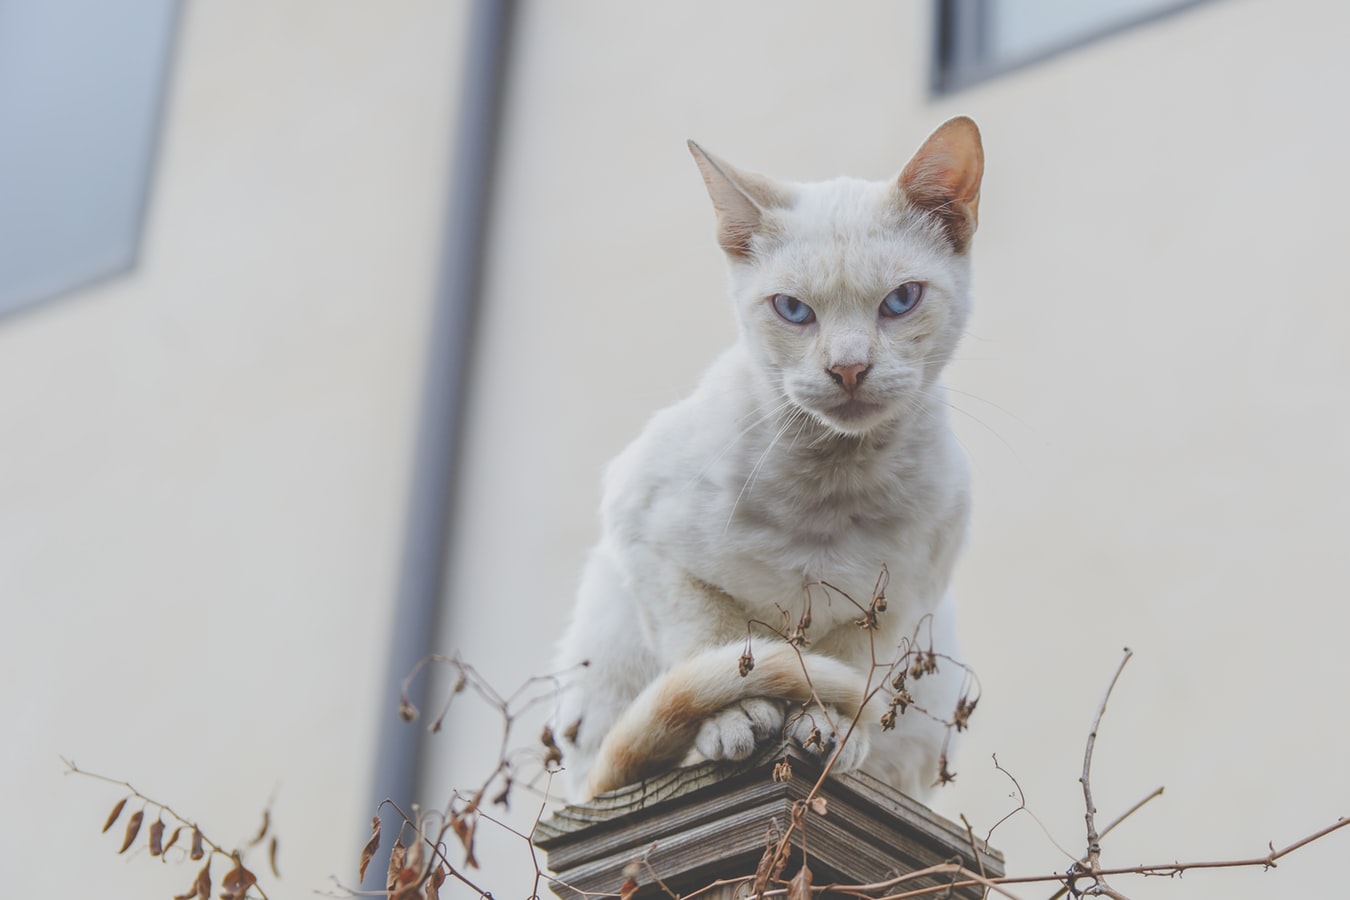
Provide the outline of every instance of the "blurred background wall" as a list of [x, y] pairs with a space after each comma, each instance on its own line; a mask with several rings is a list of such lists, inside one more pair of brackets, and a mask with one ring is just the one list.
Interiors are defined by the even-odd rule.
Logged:
[[[985, 693], [936, 809], [984, 831], [1017, 803], [990, 755], [1017, 777], [1031, 810], [994, 833], [1015, 874], [1064, 869], [1082, 844], [1082, 742], [1123, 645], [1136, 651], [1104, 721], [1093, 772], [1098, 809], [1107, 820], [1162, 784], [1168, 791], [1105, 843], [1110, 864], [1257, 855], [1347, 814], [1346, 614], [1350, 361], [1345, 219], [1349, 10], [1312, 0], [1103, 3], [1101, 19], [1072, 21], [1083, 3], [648, 3], [516, 3], [467, 401], [461, 420], [441, 617], [432, 644], [464, 655], [503, 691], [545, 668], [595, 527], [599, 472], [655, 409], [684, 395], [733, 333], [708, 201], [683, 143], [689, 136], [738, 165], [789, 179], [893, 175], [938, 122], [962, 112], [981, 123], [988, 160], [975, 255], [977, 315], [948, 379], [954, 423], [974, 462], [976, 514], [956, 585], [966, 651]], [[242, 840], [273, 792], [287, 897], [323, 887], [330, 872], [352, 883], [381, 737], [399, 726], [388, 702], [388, 651], [402, 575], [433, 308], [451, 235], [444, 230], [470, 9], [463, 3], [199, 2], [181, 7], [141, 248], [131, 271], [0, 318], [0, 586], [6, 741], [3, 790], [27, 815], [5, 819], [5, 846], [26, 848], [16, 895], [50, 882], [116, 897], [185, 887], [191, 872], [117, 860], [97, 828], [118, 791], [61, 779], [58, 753], [123, 778]], [[1268, 872], [1210, 873], [1116, 885], [1132, 896], [1295, 896], [1329, 888], [1345, 839], [1337, 835]], [[494, 724], [468, 707], [425, 746], [417, 792], [429, 804], [479, 779], [496, 756]], [[529, 890], [518, 841], [484, 838], [482, 882], [499, 896]]]
[[[228, 845], [248, 839], [271, 795], [287, 896], [306, 896], [334, 873], [353, 878], [348, 860], [369, 824], [370, 787], [405, 518], [427, 330], [437, 279], [468, 9], [459, 3], [208, 3], [184, 3], [178, 13], [143, 233], [132, 269], [59, 297], [42, 297], [0, 319], [0, 585], [4, 728], [0, 792], [17, 812], [4, 823], [7, 896], [172, 896], [189, 886], [196, 869], [115, 857], [116, 839], [97, 831], [118, 790], [62, 777], [59, 753], [90, 769], [120, 777], [196, 819]], [[66, 12], [48, 53], [61, 53], [65, 37], [99, 43], [106, 3], [0, 3], [0, 31], [33, 6]], [[100, 198], [86, 195], [65, 216], [82, 222]], [[0, 124], [5, 144], [25, 136]], [[47, 83], [17, 86], [41, 94]]]

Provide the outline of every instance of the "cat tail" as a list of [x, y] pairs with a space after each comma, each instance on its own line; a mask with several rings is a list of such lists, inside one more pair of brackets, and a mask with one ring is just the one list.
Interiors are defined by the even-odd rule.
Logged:
[[834, 658], [801, 651], [785, 642], [754, 647], [753, 669], [740, 676], [745, 644], [741, 643], [706, 650], [666, 671], [638, 695], [606, 735], [587, 780], [588, 797], [644, 779], [674, 766], [690, 751], [703, 721], [733, 703], [758, 696], [803, 704], [813, 700], [838, 710], [846, 719], [854, 717], [862, 703], [867, 676], [856, 668]]

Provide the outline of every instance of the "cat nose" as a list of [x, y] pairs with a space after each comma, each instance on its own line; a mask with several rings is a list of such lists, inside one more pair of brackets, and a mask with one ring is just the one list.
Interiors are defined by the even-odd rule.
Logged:
[[870, 365], [862, 363], [843, 365], [835, 365], [827, 369], [827, 374], [837, 383], [850, 393], [856, 390], [870, 370]]

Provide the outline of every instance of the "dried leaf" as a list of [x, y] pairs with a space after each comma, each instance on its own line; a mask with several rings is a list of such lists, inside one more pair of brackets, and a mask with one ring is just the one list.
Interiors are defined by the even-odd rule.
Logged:
[[786, 894], [786, 900], [811, 900], [812, 896], [811, 888], [812, 882], [812, 873], [804, 863], [797, 874], [789, 881]]
[[165, 853], [175, 845], [179, 838], [182, 830], [182, 826], [178, 826], [171, 834], [169, 840], [163, 845], [162, 852]]
[[564, 738], [570, 743], [575, 746], [580, 728], [583, 719], [579, 717], [568, 726], [564, 732]]
[[419, 710], [404, 693], [400, 697], [398, 711], [400, 718], [405, 722], [411, 723], [417, 719], [419, 714]]
[[823, 735], [819, 728], [813, 725], [810, 733], [806, 741], [803, 745], [804, 749], [814, 747], [823, 753], [825, 749], [823, 739]]
[[456, 815], [451, 818], [451, 827], [465, 850], [465, 863], [468, 867], [477, 868], [478, 864], [474, 854], [474, 841], [476, 829], [476, 818], [470, 820], [470, 816]]
[[210, 900], [211, 890], [210, 860], [199, 872], [194, 886], [195, 888], [197, 900]]
[[958, 701], [956, 708], [953, 715], [953, 724], [958, 732], [965, 730], [968, 726], [968, 720], [975, 710], [978, 700], [970, 701], [966, 696], [962, 696]]
[[419, 878], [424, 866], [424, 850], [425, 842], [419, 833], [408, 849], [405, 864], [405, 868], [411, 869], [418, 873]]
[[504, 786], [498, 794], [494, 796], [491, 802], [495, 805], [499, 805], [509, 810], [509, 797], [513, 782], [508, 776], [504, 782]]
[[948, 770], [948, 760], [946, 754], [942, 753], [939, 759], [939, 771], [937, 780], [933, 786], [945, 785], [954, 781], [957, 774]]
[[882, 715], [881, 724], [884, 731], [893, 729], [898, 715], [903, 715], [908, 707], [913, 703], [913, 698], [906, 689], [900, 687], [890, 700], [888, 711]]
[[270, 825], [270, 810], [265, 808], [262, 814], [262, 820], [260, 828], [255, 837], [249, 842], [248, 846], [254, 846], [262, 842], [268, 832]]
[[235, 866], [223, 876], [221, 885], [222, 889], [221, 900], [244, 900], [248, 890], [255, 884], [257, 880], [255, 875], [243, 866], [238, 857], [234, 857]]
[[825, 816], [827, 812], [827, 802], [825, 797], [818, 796], [811, 799], [810, 804], [813, 811], [818, 815]]
[[362, 851], [359, 869], [358, 882], [363, 882], [368, 865], [378, 850], [380, 842], [381, 819], [375, 815], [372, 819], [372, 835]]
[[278, 846], [278, 841], [275, 835], [269, 841], [268, 856], [269, 866], [274, 877], [280, 879], [280, 875], [277, 862]]
[[102, 833], [106, 833], [117, 820], [124, 808], [129, 798], [124, 797], [115, 804], [108, 817], [102, 829]]
[[203, 842], [203, 837], [198, 827], [194, 825], [190, 855], [190, 859], [195, 861], [202, 859], [204, 855]]
[[431, 872], [424, 889], [424, 894], [425, 900], [439, 900], [440, 896], [439, 892], [440, 888], [444, 883], [448, 874], [443, 864]]
[[400, 836], [391, 850], [389, 858], [386, 881], [386, 890], [393, 892], [398, 882], [398, 876], [405, 866], [406, 856], [406, 848]]
[[544, 760], [545, 768], [551, 770], [562, 764], [563, 755], [555, 740], [551, 727], [545, 725], [541, 733], [540, 741], [546, 749]]
[[143, 821], [144, 814], [144, 810], [136, 810], [129, 819], [127, 824], [123, 843], [118, 853], [124, 853], [133, 843], [137, 837]]
[[407, 866], [398, 873], [394, 886], [390, 888], [391, 893], [390, 900], [411, 900], [416, 897], [418, 883], [421, 877], [420, 869], [411, 866]]
[[620, 900], [630, 900], [639, 888], [639, 883], [630, 876], [620, 888]]
[[738, 661], [738, 671], [740, 676], [744, 678], [752, 671], [755, 665], [755, 661], [748, 643], [746, 648]]
[[149, 853], [153, 856], [160, 856], [164, 850], [162, 840], [165, 825], [162, 819], [158, 819], [150, 826], [149, 839]]
[[781, 875], [787, 861], [786, 855], [779, 853], [779, 847], [776, 841], [770, 839], [766, 845], [766, 849], [757, 866], [752, 886], [751, 895], [757, 898], [762, 896], [770, 881], [777, 880]]

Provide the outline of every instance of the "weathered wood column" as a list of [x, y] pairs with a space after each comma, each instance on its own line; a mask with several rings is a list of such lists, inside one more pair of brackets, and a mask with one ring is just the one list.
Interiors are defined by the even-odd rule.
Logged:
[[[791, 749], [745, 764], [704, 764], [678, 770], [562, 810], [539, 826], [536, 839], [557, 879], [572, 887], [553, 887], [563, 900], [576, 900], [579, 891], [617, 893], [632, 874], [639, 885], [636, 897], [666, 896], [660, 884], [682, 896], [719, 880], [753, 875], [768, 845], [787, 831], [796, 809], [801, 821], [789, 837], [793, 848], [781, 878], [790, 879], [806, 858], [815, 886], [872, 884], [939, 864], [953, 861], [993, 878], [1004, 873], [1003, 856], [976, 839], [975, 847], [965, 830], [864, 773], [829, 777], [816, 794], [825, 803], [801, 808], [822, 771], [817, 760]], [[749, 896], [751, 886], [745, 883], [700, 896], [728, 898]], [[905, 883], [905, 889], [953, 882], [953, 875], [937, 875]], [[978, 898], [984, 895], [980, 887], [953, 890], [951, 896]], [[787, 779], [774, 780], [775, 767], [786, 759], [792, 771]]]

